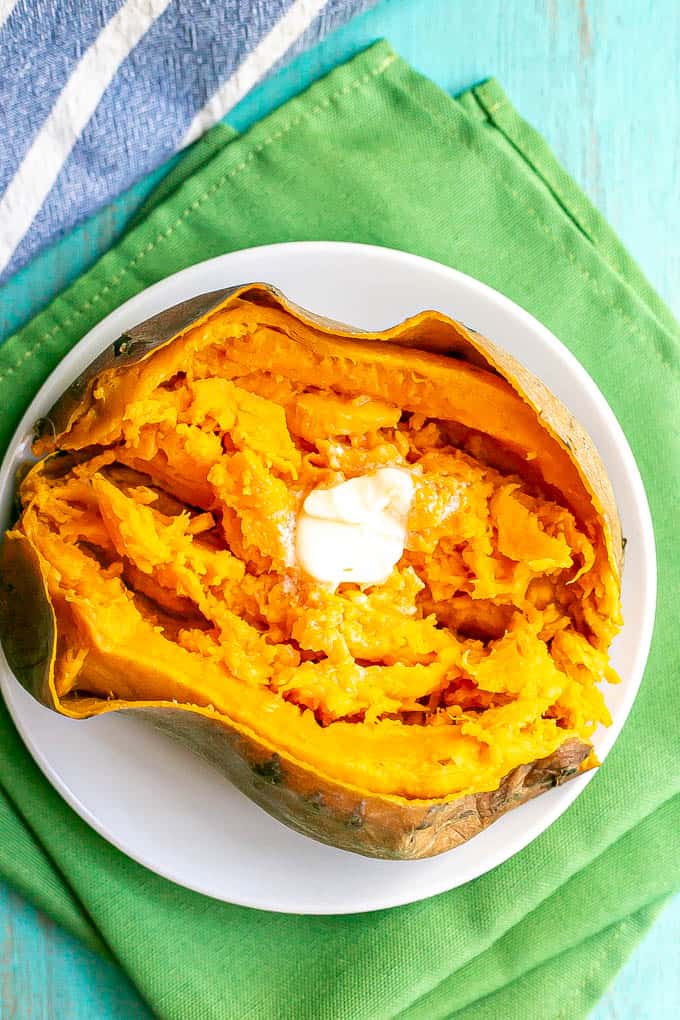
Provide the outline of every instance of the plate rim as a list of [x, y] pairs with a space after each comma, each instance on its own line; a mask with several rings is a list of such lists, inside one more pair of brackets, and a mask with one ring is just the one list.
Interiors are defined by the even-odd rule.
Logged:
[[[466, 273], [427, 258], [393, 248], [342, 241], [291, 241], [249, 247], [221, 254], [186, 267], [159, 280], [135, 294], [94, 324], [57, 364], [35, 394], [15, 430], [0, 465], [0, 494], [11, 480], [10, 471], [21, 444], [36, 417], [36, 410], [56, 373], [61, 373], [78, 360], [78, 352], [120, 317], [176, 281], [200, 276], [202, 270], [248, 254], [285, 256], [289, 253], [329, 254], [349, 252], [362, 258], [406, 262], [477, 294], [482, 300], [546, 343], [554, 355], [566, 361], [606, 424], [633, 490], [633, 504], [639, 518], [642, 545], [644, 578], [648, 593], [627, 695], [606, 733], [598, 752], [602, 765], [622, 731], [642, 682], [653, 635], [657, 593], [657, 565], [652, 517], [640, 472], [626, 437], [614, 413], [596, 383], [572, 352], [543, 324], [516, 302]], [[257, 897], [228, 897], [212, 892], [198, 881], [192, 882], [127, 847], [124, 840], [99, 819], [62, 778], [27, 728], [12, 697], [13, 688], [22, 690], [0, 650], [0, 688], [11, 717], [29, 753], [57, 793], [99, 835], [132, 860], [172, 883], [223, 902], [278, 913], [325, 916], [337, 914], [338, 910], [307, 903], [299, 909], [257, 901]], [[546, 803], [541, 821], [515, 842], [510, 853], [501, 852], [494, 864], [483, 864], [477, 872], [458, 881], [454, 872], [450, 881], [434, 883], [436, 887], [414, 895], [377, 897], [369, 903], [354, 905], [342, 913], [352, 914], [390, 908], [426, 899], [470, 882], [515, 856], [550, 827], [571, 806], [599, 771], [599, 767], [561, 787], [562, 799], [553, 798], [552, 805]]]

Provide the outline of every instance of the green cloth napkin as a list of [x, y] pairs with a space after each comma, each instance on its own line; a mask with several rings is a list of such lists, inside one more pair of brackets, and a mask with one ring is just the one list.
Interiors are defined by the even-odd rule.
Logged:
[[119, 244], [0, 350], [0, 398], [3, 445], [33, 392], [68, 349], [106, 313], [153, 282], [198, 260], [250, 245], [298, 239], [337, 239], [376, 243], [408, 250], [463, 270], [500, 290], [532, 312], [564, 341], [599, 383], [625, 430], [643, 474], [655, 519], [661, 590], [655, 638], [645, 680], [622, 737], [586, 791], [559, 821], [515, 858], [467, 886], [408, 907], [345, 918], [284, 916], [221, 904], [176, 887], [129, 861], [81, 822], [46, 783], [26, 753], [3, 708], [0, 718], [0, 874], [72, 931], [119, 962], [157, 1015], [178, 1020], [325, 1020], [375, 1020], [379, 1018], [563, 1020], [584, 1015], [680, 880], [678, 770], [678, 647], [676, 624], [680, 546], [677, 539], [679, 445], [677, 432], [679, 328], [605, 223], [492, 80], [454, 100], [406, 65], [380, 42], [266, 118], [242, 137], [219, 128], [185, 158]]

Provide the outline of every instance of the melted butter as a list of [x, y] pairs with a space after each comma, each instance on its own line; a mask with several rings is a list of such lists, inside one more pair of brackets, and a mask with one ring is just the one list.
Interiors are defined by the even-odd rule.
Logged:
[[371, 585], [385, 582], [403, 553], [406, 536], [406, 521], [413, 497], [414, 487], [411, 475], [406, 469], [384, 467], [372, 473], [348, 480], [330, 488], [314, 490], [307, 496], [297, 523], [296, 538], [297, 561], [304, 571], [318, 581], [335, 589], [342, 581]]

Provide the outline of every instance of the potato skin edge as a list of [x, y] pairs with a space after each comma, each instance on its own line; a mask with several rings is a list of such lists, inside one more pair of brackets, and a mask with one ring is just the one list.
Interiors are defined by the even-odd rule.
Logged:
[[38, 556], [29, 540], [18, 532], [9, 532], [0, 549], [0, 638], [9, 664], [21, 684], [41, 703], [61, 714], [83, 718], [116, 710], [137, 717], [173, 738], [218, 769], [227, 779], [274, 818], [317, 841], [370, 857], [399, 860], [415, 860], [443, 853], [474, 837], [508, 811], [582, 772], [582, 766], [592, 749], [591, 745], [572, 737], [548, 757], [513, 769], [494, 791], [465, 796], [448, 802], [421, 802], [364, 793], [325, 778], [230, 723], [226, 718], [189, 705], [108, 702], [92, 698], [60, 701], [54, 689], [53, 673], [57, 631]]
[[400, 860], [417, 860], [441, 854], [473, 838], [508, 811], [579, 774], [593, 747], [577, 738], [568, 739], [552, 755], [512, 770], [494, 791], [464, 796], [448, 802], [422, 802], [364, 794], [331, 782], [229, 726], [226, 720], [196, 714], [189, 725], [190, 711], [178, 712], [171, 708], [145, 707], [131, 710], [152, 723], [154, 727], [180, 741], [230, 779], [238, 789], [276, 819], [295, 830], [322, 843], [373, 858]]
[[11, 531], [5, 535], [0, 548], [0, 644], [16, 678], [33, 697], [47, 707], [59, 712], [59, 705], [52, 687], [53, 672], [57, 641], [57, 624], [38, 554], [29, 539], [19, 532]]
[[[252, 800], [284, 824], [323, 843], [371, 857], [400, 860], [421, 859], [450, 850], [478, 834], [509, 810], [585, 771], [592, 745], [575, 738], [568, 739], [552, 755], [512, 770], [494, 791], [461, 797], [449, 802], [413, 802], [361, 792], [329, 780], [244, 733], [226, 719], [183, 705], [106, 703], [81, 711], [91, 699], [81, 700], [81, 710], [60, 701], [54, 689], [53, 671], [57, 637], [55, 614], [49, 600], [37, 552], [23, 535], [8, 533], [0, 551], [0, 638], [9, 664], [24, 687], [45, 706], [68, 716], [94, 715], [113, 710], [129, 712], [175, 738], [215, 766]], [[337, 336], [360, 339], [381, 339], [457, 357], [502, 374], [537, 412], [543, 424], [568, 448], [606, 523], [609, 555], [620, 576], [622, 565], [621, 529], [607, 473], [592, 440], [547, 388], [510, 355], [485, 338], [437, 312], [426, 312], [381, 333], [369, 333], [324, 319], [294, 305], [271, 286], [255, 283], [202, 295], [169, 309], [134, 327], [91, 364], [38, 425], [37, 452], [52, 451], [91, 395], [95, 378], [104, 369], [137, 363], [239, 297], [286, 310], [311, 326]], [[30, 644], [39, 652], [30, 660]], [[427, 342], [421, 337], [426, 324]], [[25, 611], [33, 605], [32, 617]]]
[[488, 338], [436, 311], [425, 311], [383, 331], [364, 331], [315, 314], [291, 302], [276, 288], [268, 284], [255, 282], [199, 295], [165, 310], [130, 329], [88, 366], [37, 425], [36, 451], [40, 454], [54, 450], [61, 435], [68, 429], [78, 410], [91, 396], [95, 377], [104, 370], [138, 363], [162, 346], [208, 319], [234, 300], [239, 299], [284, 310], [308, 325], [329, 334], [357, 340], [386, 340], [398, 346], [411, 347], [458, 358], [503, 376], [535, 411], [545, 428], [569, 451], [587, 491], [593, 496], [605, 523], [609, 557], [619, 579], [623, 569], [624, 544], [613, 490], [604, 465], [592, 439], [562, 402], [519, 361]]

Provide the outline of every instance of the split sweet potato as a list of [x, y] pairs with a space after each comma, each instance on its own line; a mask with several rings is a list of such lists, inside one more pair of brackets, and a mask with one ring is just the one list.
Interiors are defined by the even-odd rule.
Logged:
[[[162, 313], [127, 333], [76, 382], [40, 424], [34, 449], [39, 459], [20, 484], [21, 516], [4, 539], [1, 556], [0, 639], [17, 678], [40, 702], [73, 719], [114, 711], [136, 712], [213, 762], [257, 803], [290, 826], [332, 845], [376, 857], [417, 858], [442, 852], [468, 839], [509, 809], [597, 763], [589, 740], [597, 724], [610, 721], [600, 681], [616, 681], [607, 652], [620, 623], [621, 532], [612, 491], [599, 455], [587, 434], [539, 380], [493, 343], [437, 312], [424, 312], [382, 333], [366, 333], [322, 319], [293, 305], [271, 287], [256, 284], [204, 295]], [[299, 569], [295, 552], [296, 521], [307, 493], [387, 466], [409, 470], [415, 484], [403, 556], [384, 584], [323, 586]]]

